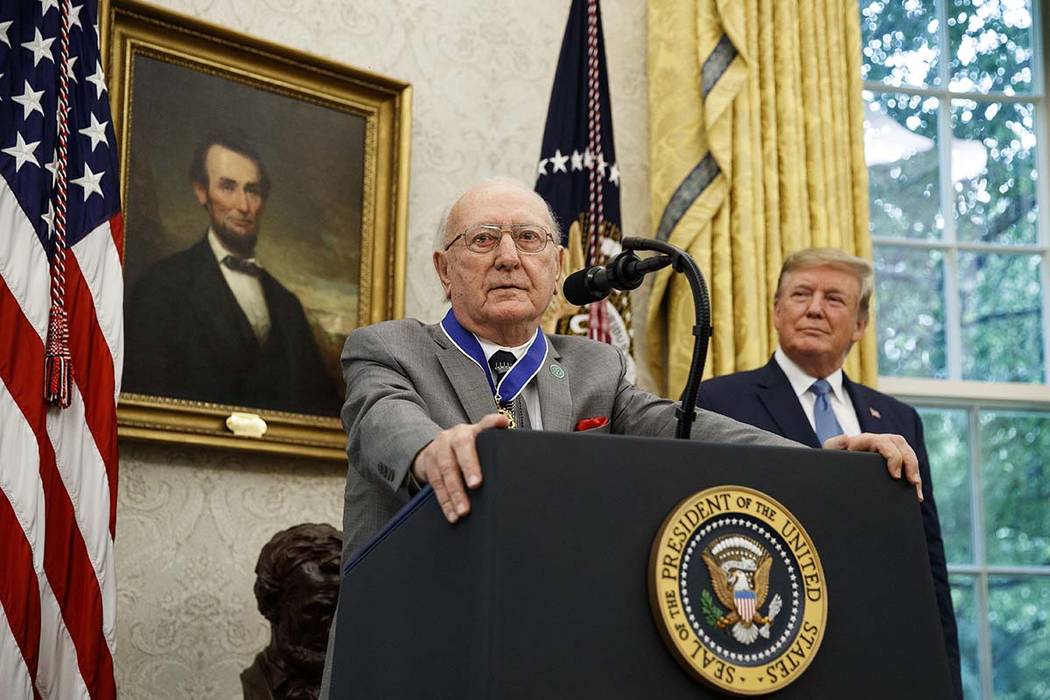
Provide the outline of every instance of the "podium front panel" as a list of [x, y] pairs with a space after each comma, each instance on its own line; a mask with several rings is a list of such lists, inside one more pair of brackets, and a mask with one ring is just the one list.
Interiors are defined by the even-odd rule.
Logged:
[[661, 637], [649, 607], [648, 574], [650, 548], [661, 523], [682, 499], [712, 486], [731, 484], [756, 489], [784, 504], [804, 526], [820, 555], [828, 591], [828, 623], [818, 654], [799, 679], [776, 693], [777, 698], [854, 697], [950, 697], [951, 690], [918, 505], [910, 488], [889, 478], [878, 456], [806, 449], [743, 447], [656, 439], [492, 430], [478, 439], [486, 483], [472, 497], [472, 514], [454, 526], [446, 523], [432, 495], [425, 495], [348, 569], [340, 598], [332, 697], [623, 698], [697, 698], [725, 696], [695, 680], [679, 665]]

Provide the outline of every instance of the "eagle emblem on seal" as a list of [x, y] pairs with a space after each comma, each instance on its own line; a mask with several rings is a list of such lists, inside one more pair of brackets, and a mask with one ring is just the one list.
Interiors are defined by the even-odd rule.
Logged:
[[722, 610], [711, 602], [706, 611], [714, 624], [720, 629], [727, 630], [739, 643], [747, 645], [752, 644], [760, 636], [766, 639], [770, 638], [770, 626], [782, 607], [780, 595], [774, 595], [764, 615], [760, 612], [765, 605], [769, 590], [769, 580], [773, 559], [763, 546], [753, 539], [740, 535], [729, 535], [711, 542], [701, 555], [709, 573], [713, 589], [718, 600], [727, 610]]

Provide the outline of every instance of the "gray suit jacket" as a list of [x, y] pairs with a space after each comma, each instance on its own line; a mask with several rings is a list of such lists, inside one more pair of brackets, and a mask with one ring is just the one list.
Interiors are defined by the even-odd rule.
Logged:
[[[408, 472], [416, 456], [440, 431], [461, 423], [475, 422], [496, 409], [483, 371], [456, 348], [437, 325], [425, 325], [414, 319], [381, 323], [356, 330], [348, 338], [341, 357], [348, 395], [341, 414], [348, 436], [348, 469], [344, 510], [344, 563], [413, 495]], [[609, 424], [591, 431], [673, 438], [676, 424], [676, 403], [635, 388], [625, 380], [627, 364], [623, 354], [612, 346], [577, 337], [549, 335], [551, 350], [536, 377], [543, 428], [552, 431], [572, 432], [579, 419], [606, 416]], [[798, 447], [797, 443], [702, 409], [692, 429], [692, 438], [699, 441]]]

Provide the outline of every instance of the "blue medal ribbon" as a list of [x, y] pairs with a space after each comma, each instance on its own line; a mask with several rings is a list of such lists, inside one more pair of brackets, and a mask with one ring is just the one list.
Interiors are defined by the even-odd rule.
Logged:
[[549, 350], [546, 338], [539, 327], [526, 351], [500, 380], [497, 385], [480, 343], [473, 333], [462, 327], [450, 309], [440, 323], [442, 329], [451, 342], [467, 357], [482, 369], [498, 406], [508, 407], [543, 366]]

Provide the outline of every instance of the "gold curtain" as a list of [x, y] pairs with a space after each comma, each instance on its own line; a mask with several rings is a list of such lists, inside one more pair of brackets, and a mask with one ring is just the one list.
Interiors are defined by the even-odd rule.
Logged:
[[[810, 246], [832, 246], [869, 259], [867, 172], [864, 159], [860, 65], [860, 33], [857, 0], [650, 0], [648, 14], [651, 218], [656, 236], [689, 252], [701, 267], [710, 288], [714, 332], [705, 373], [719, 375], [763, 365], [777, 344], [771, 309], [780, 265], [788, 253]], [[687, 280], [665, 269], [654, 278], [647, 323], [648, 353], [653, 375], [664, 395], [677, 395], [685, 384], [692, 352], [694, 312]], [[873, 322], [866, 337], [854, 347], [846, 364], [847, 374], [867, 384], [876, 380]]]

